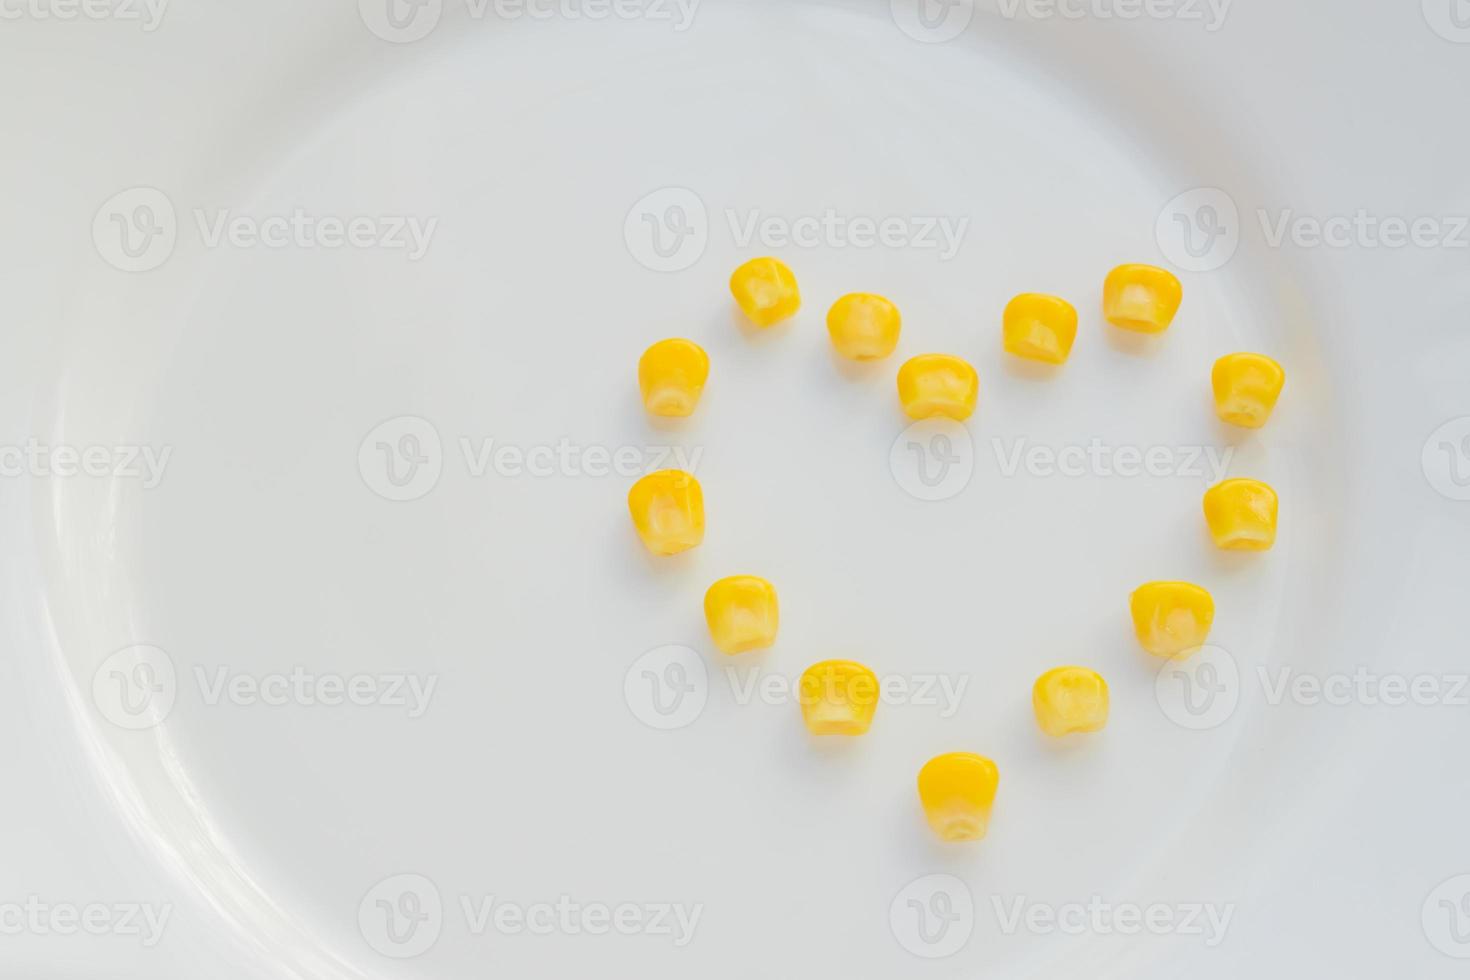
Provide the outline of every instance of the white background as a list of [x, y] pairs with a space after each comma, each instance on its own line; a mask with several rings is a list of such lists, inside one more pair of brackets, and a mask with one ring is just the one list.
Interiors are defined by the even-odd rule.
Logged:
[[[162, 480], [23, 472], [0, 483], [3, 773], [0, 903], [148, 903], [173, 909], [157, 946], [126, 936], [0, 935], [0, 973], [29, 977], [521, 977], [597, 971], [648, 976], [1317, 976], [1458, 976], [1470, 946], [1446, 930], [1470, 869], [1463, 759], [1470, 705], [1270, 703], [1261, 675], [1453, 677], [1470, 672], [1461, 621], [1470, 517], [1455, 476], [1469, 472], [1465, 245], [1387, 247], [1357, 231], [1343, 248], [1269, 240], [1260, 217], [1435, 219], [1446, 236], [1470, 209], [1462, 104], [1470, 57], [1449, 5], [1237, 1], [1216, 30], [1187, 17], [1121, 18], [1113, 5], [952, 10], [964, 23], [884, 4], [704, 0], [682, 31], [676, 6], [631, 19], [422, 8], [405, 44], [370, 3], [170, 5], [153, 31], [123, 17], [59, 19], [65, 5], [6, 6], [2, 46], [0, 445], [168, 447]], [[461, 448], [488, 440], [513, 446], [679, 447], [698, 456], [710, 524], [703, 547], [673, 560], [647, 558], [628, 525], [623, 475], [472, 473]], [[1240, 558], [1213, 550], [1198, 511], [1207, 476], [1064, 475], [1004, 465], [1018, 444], [1056, 449], [1231, 447], [1228, 475], [1264, 478], [1282, 493], [1281, 536], [1271, 553]], [[967, 356], [982, 376], [968, 482], [945, 500], [921, 501], [890, 453], [906, 426], [892, 388], [900, 359], [933, 350]], [[1220, 607], [1212, 637], [1236, 672], [1234, 709], [1196, 731], [1127, 627], [1128, 591], [1155, 577], [1200, 581]], [[739, 703], [725, 668], [786, 676], [830, 657], [859, 659], [882, 675], [965, 683], [958, 709], [886, 704], [863, 740], [814, 745], [793, 703]], [[459, 901], [556, 902], [681, 903], [703, 910], [686, 947], [662, 935], [471, 934]], [[207, 701], [195, 671], [262, 676], [301, 667], [318, 675], [434, 677], [428, 709]], [[209, 243], [195, 215], [433, 218], [428, 250]], [[1003, 776], [988, 839], [942, 847], [925, 829], [912, 784], [924, 759], [950, 749], [991, 755]], [[1093, 899], [1113, 904], [1231, 907], [1226, 936], [1003, 931], [992, 901], [1060, 907]], [[967, 220], [959, 248], [739, 243], [729, 215], [788, 223], [829, 211], [845, 217]], [[781, 591], [782, 636], [768, 654], [726, 659], [707, 642], [699, 602], [710, 581], [735, 572], [766, 575]], [[1076, 744], [1045, 741], [1030, 718], [1030, 681], [1061, 662], [1097, 667], [1114, 692], [1109, 729]], [[1102, 276], [1125, 260], [1179, 268], [1186, 304], [1166, 336], [1142, 343], [1101, 322]], [[635, 396], [638, 353], [664, 336], [689, 336], [711, 353], [711, 380], [695, 418], [653, 425]], [[999, 310], [1022, 290], [1067, 296], [1082, 316], [1071, 362], [1045, 374], [1008, 361], [999, 348]], [[1235, 349], [1271, 353], [1289, 375], [1278, 414], [1259, 434], [1227, 430], [1209, 408], [1208, 365]], [[136, 643], [165, 650], [176, 682], [163, 724], [129, 731], [93, 695], [98, 667]], [[420, 875], [443, 900], [437, 940], [413, 959], [382, 956], [358, 912], [381, 881]], [[825, 307], [851, 290], [883, 292], [905, 312], [899, 353], [868, 369], [837, 362], [824, 335]], [[627, 679], [644, 654], [668, 644], [692, 648], [708, 682], [690, 724], [656, 731]], [[730, 268], [767, 251], [793, 266], [806, 302], [791, 324], [760, 334], [742, 327], [725, 291]], [[388, 501], [364, 438], [405, 415], [428, 422], [440, 445], [426, 492]], [[944, 958], [904, 929], [905, 896], [932, 900], [935, 880], [971, 896], [970, 937]], [[1168, 232], [1207, 204], [1226, 222], [1220, 250], [1191, 257]], [[679, 203], [695, 235], [666, 272], [643, 233]], [[162, 225], [154, 249], [130, 258], [107, 232], [144, 202]]]

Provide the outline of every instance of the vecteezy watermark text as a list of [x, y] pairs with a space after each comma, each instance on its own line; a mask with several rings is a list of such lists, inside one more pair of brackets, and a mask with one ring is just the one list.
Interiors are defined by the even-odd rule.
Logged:
[[847, 214], [828, 208], [820, 212], [796, 216], [770, 215], [759, 209], [726, 209], [724, 213], [733, 242], [739, 249], [749, 249], [754, 243], [766, 250], [789, 248], [873, 249], [933, 251], [941, 261], [948, 261], [958, 253], [971, 221], [965, 216], [923, 215], [879, 217]]
[[1233, 903], [1112, 902], [1093, 894], [1087, 901], [1056, 904], [1032, 901], [1023, 895], [1010, 898], [994, 895], [991, 902], [1000, 930], [1008, 936], [1023, 931], [1038, 935], [1142, 935], [1199, 937], [1206, 947], [1214, 948], [1224, 941], [1235, 911]]
[[129, 902], [110, 903], [100, 902], [79, 903], [45, 901], [35, 894], [17, 902], [0, 902], [0, 935], [71, 936], [79, 934], [136, 938], [144, 948], [153, 948], [160, 941], [173, 911], [173, 905]]
[[137, 445], [49, 445], [32, 438], [19, 445], [0, 445], [0, 478], [16, 478], [26, 476], [40, 478], [105, 477], [140, 480], [143, 489], [154, 489], [161, 482], [173, 451], [171, 446], [160, 447]]
[[[1364, 208], [1324, 214], [1304, 214], [1292, 208], [1275, 209], [1257, 208], [1255, 213], [1263, 243], [1270, 249], [1388, 250], [1415, 249], [1470, 250], [1470, 215], [1383, 214]], [[1240, 207], [1229, 193], [1219, 188], [1196, 188], [1178, 195], [1165, 204], [1156, 219], [1155, 232], [1158, 245], [1170, 263], [1189, 272], [1209, 272], [1225, 267], [1237, 253], [1243, 231]]]
[[171, 0], [0, 0], [0, 21], [32, 20], [41, 22], [110, 21], [139, 24], [143, 32], [150, 33], [158, 30]]
[[[439, 217], [402, 214], [345, 214], [323, 213], [299, 207], [268, 213], [241, 213], [229, 208], [194, 208], [192, 214], [200, 244], [206, 249], [335, 251], [339, 250], [399, 252], [413, 263], [426, 256], [438, 227]], [[93, 218], [92, 236], [97, 251], [107, 263], [125, 272], [145, 272], [160, 267], [172, 256], [180, 235], [180, 222], [172, 198], [156, 188], [142, 186], [125, 189], [102, 204]]]
[[[1200, 939], [1206, 947], [1214, 948], [1224, 941], [1235, 913], [1234, 903], [1154, 901], [1150, 902], [1112, 901], [1095, 894], [1084, 901], [1054, 903], [1034, 900], [1027, 896], [1005, 896], [991, 895], [989, 905], [1001, 934], [1067, 935], [1176, 936]], [[948, 957], [960, 951], [970, 941], [980, 913], [968, 884], [956, 876], [942, 873], [926, 875], [909, 882], [894, 896], [889, 909], [890, 928], [899, 945], [915, 956], [928, 959]]]
[[668, 938], [675, 947], [684, 947], [692, 940], [703, 910], [703, 903], [580, 902], [564, 894], [551, 901], [524, 903], [504, 900], [492, 895], [461, 897], [460, 904], [469, 933], [476, 936], [491, 932], [503, 935], [644, 935]]
[[1201, 24], [1206, 32], [1216, 32], [1223, 26], [1234, 0], [996, 0], [1001, 17], [1008, 19], [1048, 20], [1055, 19], [1072, 21], [1087, 20], [1115, 21], [1164, 20]]
[[[631, 664], [624, 677], [624, 699], [633, 715], [649, 727], [665, 731], [687, 727], [701, 716], [710, 696], [711, 679], [703, 657], [692, 648], [680, 645], [666, 645], [646, 652]], [[844, 684], [843, 699], [856, 704], [877, 704], [935, 709], [941, 719], [954, 716], [968, 691], [970, 676], [926, 673], [880, 674], [872, 688]], [[753, 668], [726, 667], [717, 675], [727, 686], [730, 698], [736, 705], [805, 705], [828, 695], [826, 688], [835, 679], [818, 676], [795, 677]]]
[[1213, 484], [1224, 478], [1234, 454], [1234, 447], [1196, 446], [1110, 446], [1097, 437], [1085, 445], [1075, 444], [1056, 447], [1031, 443], [1024, 437], [1012, 441], [1008, 447], [1006, 440], [996, 437], [991, 441], [1001, 476], [1009, 478], [1022, 473], [1034, 477], [1114, 477], [1127, 479], [1143, 477], [1165, 478], [1174, 477], [1205, 480]]
[[1381, 671], [1360, 663], [1350, 669], [1317, 672], [1286, 665], [1258, 665], [1251, 671], [1242, 671], [1235, 657], [1219, 646], [1209, 644], [1169, 659], [1156, 677], [1156, 699], [1165, 716], [1180, 726], [1192, 730], [1214, 729], [1231, 719], [1248, 695], [1266, 707], [1410, 709], [1470, 709], [1470, 673], [1401, 672]]
[[553, 444], [521, 445], [497, 442], [491, 438], [476, 440], [461, 437], [460, 447], [467, 472], [474, 477], [493, 475], [506, 478], [527, 476], [535, 478], [564, 477], [606, 478], [612, 476], [630, 479], [659, 469], [672, 468], [694, 473], [703, 455], [703, 447], [657, 446], [624, 446], [580, 445], [564, 438]]
[[[754, 207], [740, 208], [728, 207], [723, 210], [725, 228], [733, 245], [740, 250], [776, 251], [789, 248], [847, 250], [885, 249], [933, 253], [941, 263], [958, 255], [970, 227], [969, 216], [930, 214], [853, 214], [830, 207], [801, 214], [778, 214]], [[691, 268], [705, 254], [711, 235], [710, 213], [701, 195], [685, 187], [664, 187], [645, 195], [632, 206], [624, 219], [624, 242], [636, 262], [653, 271], [673, 272]]]
[[[1008, 479], [1023, 475], [1035, 478], [1181, 478], [1216, 483], [1225, 477], [1235, 452], [1234, 447], [1191, 445], [1111, 445], [1096, 437], [1086, 444], [1050, 445], [1035, 443], [1024, 437], [1010, 440], [994, 437], [991, 444], [998, 473]], [[946, 419], [930, 419], [906, 427], [890, 447], [889, 466], [896, 483], [913, 497], [928, 502], [948, 500], [963, 492], [972, 479], [976, 463], [974, 443], [965, 424]]]
[[437, 687], [439, 676], [404, 673], [362, 673], [347, 675], [314, 672], [299, 666], [288, 671], [257, 674], [236, 671], [226, 666], [217, 666], [211, 670], [196, 665], [193, 669], [194, 678], [204, 703], [213, 706], [224, 703], [247, 707], [258, 705], [268, 706], [337, 707], [345, 706], [402, 708], [408, 718], [419, 718], [425, 713]]
[[381, 955], [399, 959], [419, 956], [435, 944], [455, 913], [464, 932], [476, 938], [492, 933], [502, 936], [644, 936], [667, 940], [680, 949], [692, 942], [704, 910], [703, 903], [585, 900], [564, 893], [551, 899], [522, 902], [491, 894], [462, 894], [448, 904], [433, 880], [418, 874], [397, 874], [376, 883], [359, 902], [358, 919], [361, 934], [369, 946]]
[[[948, 719], [957, 712], [972, 679], [967, 675], [956, 675], [915, 673], [878, 675], [876, 685], [869, 694], [870, 703], [894, 706], [903, 705], [937, 708], [938, 717]], [[743, 706], [757, 702], [768, 705], [807, 704], [826, 696], [821, 684], [803, 684], [801, 678], [750, 668], [742, 669], [728, 665], [723, 671], [735, 703]], [[845, 698], [861, 705], [864, 696], [859, 686], [847, 687]]]
[[[635, 21], [670, 25], [675, 32], [686, 32], [692, 25], [701, 0], [461, 0], [467, 20], [477, 22], [491, 19], [503, 22], [589, 21]], [[430, 35], [442, 20], [447, 0], [358, 0], [361, 19], [370, 32], [381, 39], [396, 44], [413, 43]]]
[[314, 214], [301, 207], [286, 212], [266, 215], [240, 214], [227, 209], [194, 209], [193, 215], [201, 240], [207, 248], [230, 247], [243, 250], [260, 246], [271, 249], [341, 249], [403, 251], [410, 262], [421, 260], [427, 252], [439, 221], [437, 217], [421, 218], [409, 215], [359, 215], [346, 217]]
[[1430, 707], [1470, 707], [1470, 674], [1416, 674], [1384, 673], [1360, 664], [1352, 670], [1321, 674], [1301, 671], [1286, 666], [1271, 668], [1263, 665], [1257, 667], [1256, 673], [1268, 705], [1294, 704], [1299, 706]]
[[1288, 243], [1298, 248], [1360, 249], [1470, 249], [1470, 216], [1380, 216], [1361, 208], [1352, 212], [1325, 216], [1300, 214], [1288, 208], [1274, 214], [1262, 209], [1257, 214], [1266, 244], [1273, 249]]
[[[520, 444], [500, 441], [494, 438], [461, 436], [458, 440], [459, 455], [466, 474], [471, 478], [536, 479], [567, 478], [576, 479], [635, 478], [660, 469], [677, 469], [694, 474], [703, 458], [703, 448], [668, 445], [634, 445], [612, 446], [578, 443], [564, 437], [554, 443]], [[435, 488], [445, 468], [445, 447], [435, 424], [418, 416], [400, 416], [378, 424], [364, 438], [358, 448], [358, 471], [369, 490], [390, 501], [407, 501], [422, 498]]]
[[[299, 665], [285, 671], [247, 672], [225, 665], [195, 665], [186, 678], [193, 681], [201, 703], [212, 708], [224, 704], [245, 708], [331, 708], [352, 707], [402, 711], [410, 719], [420, 718], [428, 709], [438, 685], [439, 675], [407, 672], [368, 672], [342, 673], [312, 670]], [[136, 645], [111, 653], [93, 674], [92, 695], [99, 712], [113, 724], [129, 730], [147, 730], [165, 721], [175, 707], [184, 684], [169, 653], [153, 645]]]

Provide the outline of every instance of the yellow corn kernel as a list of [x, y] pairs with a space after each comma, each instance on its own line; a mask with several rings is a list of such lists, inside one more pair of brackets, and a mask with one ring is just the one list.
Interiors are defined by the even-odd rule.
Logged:
[[985, 836], [998, 784], [998, 769], [990, 759], [975, 754], [958, 752], [940, 755], [928, 761], [918, 774], [918, 793], [929, 824], [941, 839], [948, 841], [978, 840]]
[[1278, 496], [1270, 486], [1262, 482], [1249, 479], [1229, 479], [1209, 489], [1203, 497], [1204, 515], [1215, 544], [1222, 549], [1233, 550], [1262, 551], [1270, 549], [1275, 541], [1278, 510]]
[[1051, 736], [1100, 731], [1106, 725], [1109, 711], [1109, 692], [1105, 680], [1095, 671], [1079, 667], [1058, 667], [1038, 677], [1033, 689], [1033, 706], [1038, 723], [1043, 732]]
[[738, 267], [731, 276], [730, 287], [736, 301], [748, 318], [760, 327], [768, 327], [793, 315], [800, 306], [800, 298], [797, 283], [792, 271], [780, 260], [770, 257], [762, 257], [750, 260]]
[[683, 339], [667, 339], [654, 344], [645, 351], [639, 362], [639, 383], [645, 407], [650, 414], [666, 417], [688, 417], [695, 409], [709, 374], [709, 358], [703, 349], [691, 341]]
[[724, 578], [712, 584], [705, 594], [704, 609], [708, 628], [716, 647], [726, 654], [735, 654], [770, 646], [775, 642], [779, 621], [777, 592], [769, 581], [755, 576], [742, 575]]
[[798, 696], [805, 723], [812, 734], [857, 736], [866, 733], [872, 721], [880, 693], [878, 678], [869, 668], [851, 661], [832, 660], [818, 663], [808, 668], [800, 678]]
[[899, 371], [897, 381], [899, 397], [906, 414], [916, 420], [942, 415], [962, 422], [974, 412], [978, 395], [979, 381], [975, 368], [961, 358], [949, 355], [929, 354], [915, 357], [904, 363]]
[[856, 360], [873, 360], [888, 357], [897, 346], [901, 329], [901, 316], [896, 306], [885, 297], [864, 293], [850, 293], [839, 298], [830, 309], [827, 316], [827, 324], [831, 340], [838, 353], [845, 357]]
[[628, 502], [634, 526], [645, 546], [654, 554], [669, 555], [680, 553], [700, 544], [704, 536], [705, 518], [701, 485], [690, 473], [672, 469], [653, 472], [639, 479], [629, 491]]
[[1266, 424], [1274, 408], [1284, 384], [1284, 370], [1276, 361], [1264, 355], [1249, 353], [1237, 353], [1224, 356], [1215, 362], [1212, 371], [1212, 383], [1217, 414], [1224, 422], [1248, 428], [1260, 428]]
[[1168, 329], [1182, 301], [1182, 284], [1173, 274], [1162, 268], [1138, 264], [1128, 264], [1113, 269], [1106, 278], [1104, 292], [1104, 316], [1112, 323], [1122, 328], [1143, 333], [1157, 333]]
[[1131, 612], [1138, 640], [1145, 650], [1154, 655], [1168, 657], [1196, 648], [1205, 642], [1214, 617], [1214, 602], [1208, 591], [1194, 584], [1174, 581], [1144, 583], [1131, 595]]
[[1078, 316], [1074, 306], [1057, 296], [1027, 293], [1015, 296], [1006, 307], [1003, 316], [1003, 344], [1006, 351], [1017, 356], [1052, 364], [1062, 364], [1067, 360], [1077, 332]]

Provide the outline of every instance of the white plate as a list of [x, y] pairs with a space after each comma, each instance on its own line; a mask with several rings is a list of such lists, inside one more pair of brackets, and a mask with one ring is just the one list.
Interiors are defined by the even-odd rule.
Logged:
[[[6, 454], [3, 730], [11, 739], [1, 920], [6, 974], [253, 977], [692, 976], [1024, 976], [1455, 975], [1470, 952], [1470, 870], [1462, 748], [1470, 731], [1460, 599], [1470, 538], [1465, 151], [1458, 101], [1470, 71], [1470, 12], [1453, 4], [990, 4], [765, 2], [290, 5], [85, 8], [38, 0], [6, 27], [5, 286], [4, 445], [63, 455]], [[925, 758], [955, 748], [992, 755], [1003, 777], [988, 839], [941, 847], [923, 825], [912, 782]], [[623, 502], [633, 471], [688, 458], [706, 487], [710, 533], [695, 553], [654, 561], [636, 543]], [[1151, 578], [1195, 579], [1216, 594], [1215, 650], [1178, 670], [1138, 652], [1127, 623], [1127, 593]], [[808, 663], [840, 655], [868, 663], [893, 686], [867, 738], [813, 745], [788, 688]], [[900, 359], [931, 350], [966, 355], [982, 377], [981, 410], [948, 444], [906, 430], [892, 387]], [[782, 637], [768, 654], [726, 659], [707, 642], [699, 602], [712, 579], [741, 571], [767, 575], [781, 591]], [[1281, 491], [1281, 539], [1268, 555], [1222, 556], [1203, 532], [1199, 496], [1222, 475], [1261, 477]], [[1029, 683], [1048, 666], [1095, 665], [1112, 684], [1114, 715], [1103, 736], [1057, 745], [1034, 731]], [[999, 351], [999, 310], [1021, 290], [1068, 296], [1083, 316], [1072, 360], [1056, 373], [1027, 371]], [[690, 336], [711, 352], [712, 380], [693, 420], [651, 425], [636, 400], [636, 357], [663, 336]], [[1186, 305], [1165, 337], [1137, 342], [1101, 322], [1101, 278], [1124, 260], [1178, 269]], [[1271, 353], [1289, 373], [1278, 416], [1259, 434], [1227, 430], [1210, 411], [1208, 365], [1235, 349]], [[852, 289], [888, 294], [905, 312], [899, 354], [868, 370], [835, 361], [822, 322], [830, 300]], [[767, 252], [794, 267], [806, 302], [792, 324], [757, 335], [733, 316], [724, 280], [742, 259]], [[65, 449], [95, 447], [93, 471], [67, 476]], [[96, 904], [94, 935], [57, 933]]]

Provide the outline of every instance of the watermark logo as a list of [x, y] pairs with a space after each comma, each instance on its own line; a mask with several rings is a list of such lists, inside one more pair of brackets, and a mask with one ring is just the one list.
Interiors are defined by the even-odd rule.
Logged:
[[701, 903], [580, 901], [564, 893], [553, 901], [517, 902], [492, 894], [461, 894], [447, 904], [436, 885], [427, 877], [416, 874], [396, 874], [374, 885], [358, 904], [359, 932], [371, 948], [387, 958], [406, 959], [420, 956], [435, 945], [449, 924], [475, 938], [492, 933], [502, 936], [586, 935], [654, 936], [670, 939], [675, 947], [686, 947], [693, 939], [705, 906]]
[[949, 874], [932, 874], [915, 879], [898, 892], [890, 904], [889, 921], [891, 931], [900, 946], [913, 955], [927, 959], [938, 959], [952, 956], [966, 946], [973, 932], [976, 918], [973, 897], [968, 887], [961, 879]]
[[1448, 421], [1433, 432], [1424, 443], [1421, 458], [1422, 470], [1430, 486], [1437, 492], [1448, 499], [1459, 501], [1470, 500], [1470, 415]]
[[1229, 652], [1218, 646], [1206, 645], [1178, 654], [1166, 661], [1156, 677], [1155, 691], [1157, 703], [1168, 719], [1183, 728], [1198, 731], [1217, 728], [1233, 717], [1241, 697], [1241, 677], [1237, 662]]
[[[1293, 209], [1255, 209], [1262, 239], [1267, 248], [1395, 250], [1404, 248], [1470, 250], [1470, 215], [1379, 215], [1362, 208], [1349, 212], [1325, 215], [1302, 214]], [[1241, 241], [1242, 225], [1239, 209], [1229, 194], [1218, 188], [1198, 188], [1179, 195], [1163, 207], [1156, 221], [1155, 233], [1158, 244], [1168, 262], [1189, 272], [1208, 272], [1222, 268], [1233, 258]]]
[[976, 10], [973, 0], [890, 0], [890, 12], [894, 22], [903, 33], [912, 39], [924, 43], [942, 43], [950, 41], [963, 34], [973, 19]]
[[[661, 469], [676, 469], [694, 474], [703, 459], [704, 448], [669, 445], [622, 445], [580, 444], [563, 437], [554, 443], [520, 444], [489, 438], [458, 437], [457, 446], [465, 474], [472, 479], [636, 478]], [[358, 446], [359, 473], [370, 490], [391, 501], [419, 500], [435, 488], [447, 462], [438, 429], [427, 420], [414, 416], [402, 416], [377, 425]]]
[[136, 645], [121, 649], [107, 657], [94, 674], [92, 685], [93, 700], [101, 714], [115, 725], [128, 730], [145, 730], [162, 723], [172, 710], [178, 694], [178, 679], [172, 660], [164, 650], [152, 645]]
[[[225, 703], [241, 707], [358, 707], [402, 710], [412, 720], [426, 713], [439, 683], [439, 675], [407, 673], [317, 673], [299, 665], [288, 671], [253, 674], [220, 665], [211, 668], [195, 665], [191, 676], [203, 704], [212, 708]], [[117, 726], [135, 731], [150, 728], [165, 720], [177, 702], [183, 684], [170, 656], [157, 646], [137, 645], [115, 652], [100, 665], [93, 678], [93, 698], [100, 712]]]
[[975, 453], [973, 441], [967, 428], [960, 422], [945, 417], [920, 420], [902, 431], [891, 446], [889, 460], [890, 472], [900, 488], [920, 501], [933, 502], [951, 499], [965, 490], [974, 475]]
[[1232, 259], [1239, 246], [1241, 229], [1239, 211], [1232, 197], [1220, 188], [1198, 188], [1176, 196], [1165, 205], [1156, 219], [1155, 234], [1159, 248], [1168, 261], [1178, 268], [1191, 272], [1207, 272], [1221, 269]]
[[427, 37], [439, 23], [443, 12], [443, 0], [358, 0], [360, 16], [368, 30], [380, 39], [396, 44], [411, 43]]
[[1470, 959], [1470, 874], [1463, 874], [1448, 879], [1433, 890], [1426, 899], [1422, 908], [1421, 921], [1426, 938], [1435, 949], [1447, 956], [1458, 959]]
[[[773, 214], [758, 208], [724, 208], [724, 231], [736, 249], [778, 252], [787, 248], [845, 250], [887, 249], [933, 252], [942, 263], [954, 258], [962, 246], [971, 224], [968, 216], [920, 214], [865, 215], [843, 213], [832, 207], [806, 214]], [[710, 212], [700, 195], [685, 187], [666, 187], [651, 192], [635, 202], [624, 218], [624, 241], [631, 256], [643, 267], [659, 272], [675, 272], [690, 268], [704, 256], [714, 229]]]
[[373, 492], [390, 501], [403, 502], [422, 498], [434, 489], [441, 477], [443, 466], [443, 449], [438, 431], [429, 420], [414, 416], [400, 416], [381, 423], [366, 435], [360, 444], [358, 454], [359, 471], [364, 482]]
[[709, 224], [708, 213], [703, 201], [694, 191], [680, 187], [665, 187], [647, 194], [633, 205], [625, 218], [624, 239], [630, 254], [644, 267], [656, 272], [676, 272], [690, 268], [703, 256], [709, 240]]
[[95, 214], [92, 228], [93, 242], [100, 256], [110, 265], [125, 272], [146, 272], [161, 266], [172, 255], [177, 241], [178, 225], [174, 206], [166, 194], [156, 188], [141, 186], [122, 191], [107, 200]]
[[1470, 44], [1470, 0], [1422, 0], [1422, 7], [1424, 16], [1431, 29], [1441, 37], [1455, 43]]
[[667, 645], [648, 651], [632, 663], [624, 677], [624, 698], [633, 715], [649, 727], [659, 730], [675, 730], [692, 724], [702, 713], [708, 700], [709, 678], [703, 658], [693, 648], [677, 645]]
[[387, 878], [372, 887], [359, 903], [358, 920], [360, 933], [371, 948], [383, 956], [399, 959], [418, 957], [430, 949], [440, 937], [444, 919], [442, 899], [437, 886], [425, 876], [414, 874], [398, 874]]
[[[286, 211], [261, 215], [238, 213], [228, 208], [195, 208], [191, 211], [201, 244], [207, 249], [381, 250], [402, 252], [411, 263], [425, 257], [438, 226], [438, 218], [392, 214], [344, 216], [314, 213], [300, 206]], [[158, 268], [173, 255], [180, 233], [180, 220], [170, 197], [153, 187], [134, 187], [113, 196], [95, 213], [92, 230], [94, 244], [104, 261], [125, 272], [145, 272]]]
[[22, 20], [71, 22], [82, 20], [97, 22], [103, 21], [136, 22], [146, 34], [158, 30], [171, 0], [0, 0], [0, 21], [15, 21]]
[[129, 902], [112, 903], [96, 902], [81, 904], [66, 902], [55, 903], [47, 902], [35, 895], [30, 895], [22, 902], [0, 902], [0, 936], [32, 935], [39, 936], [71, 936], [79, 934], [135, 938], [143, 948], [152, 948], [159, 943], [174, 909], [173, 905]]
[[1351, 670], [1315, 674], [1288, 666], [1257, 665], [1252, 675], [1241, 675], [1231, 655], [1217, 647], [1205, 646], [1197, 652], [1182, 654], [1167, 663], [1157, 677], [1156, 688], [1159, 704], [1169, 718], [1187, 729], [1202, 730], [1217, 727], [1233, 716], [1245, 694], [1260, 695], [1264, 707], [1464, 708], [1470, 705], [1470, 674], [1382, 673], [1360, 663]]

